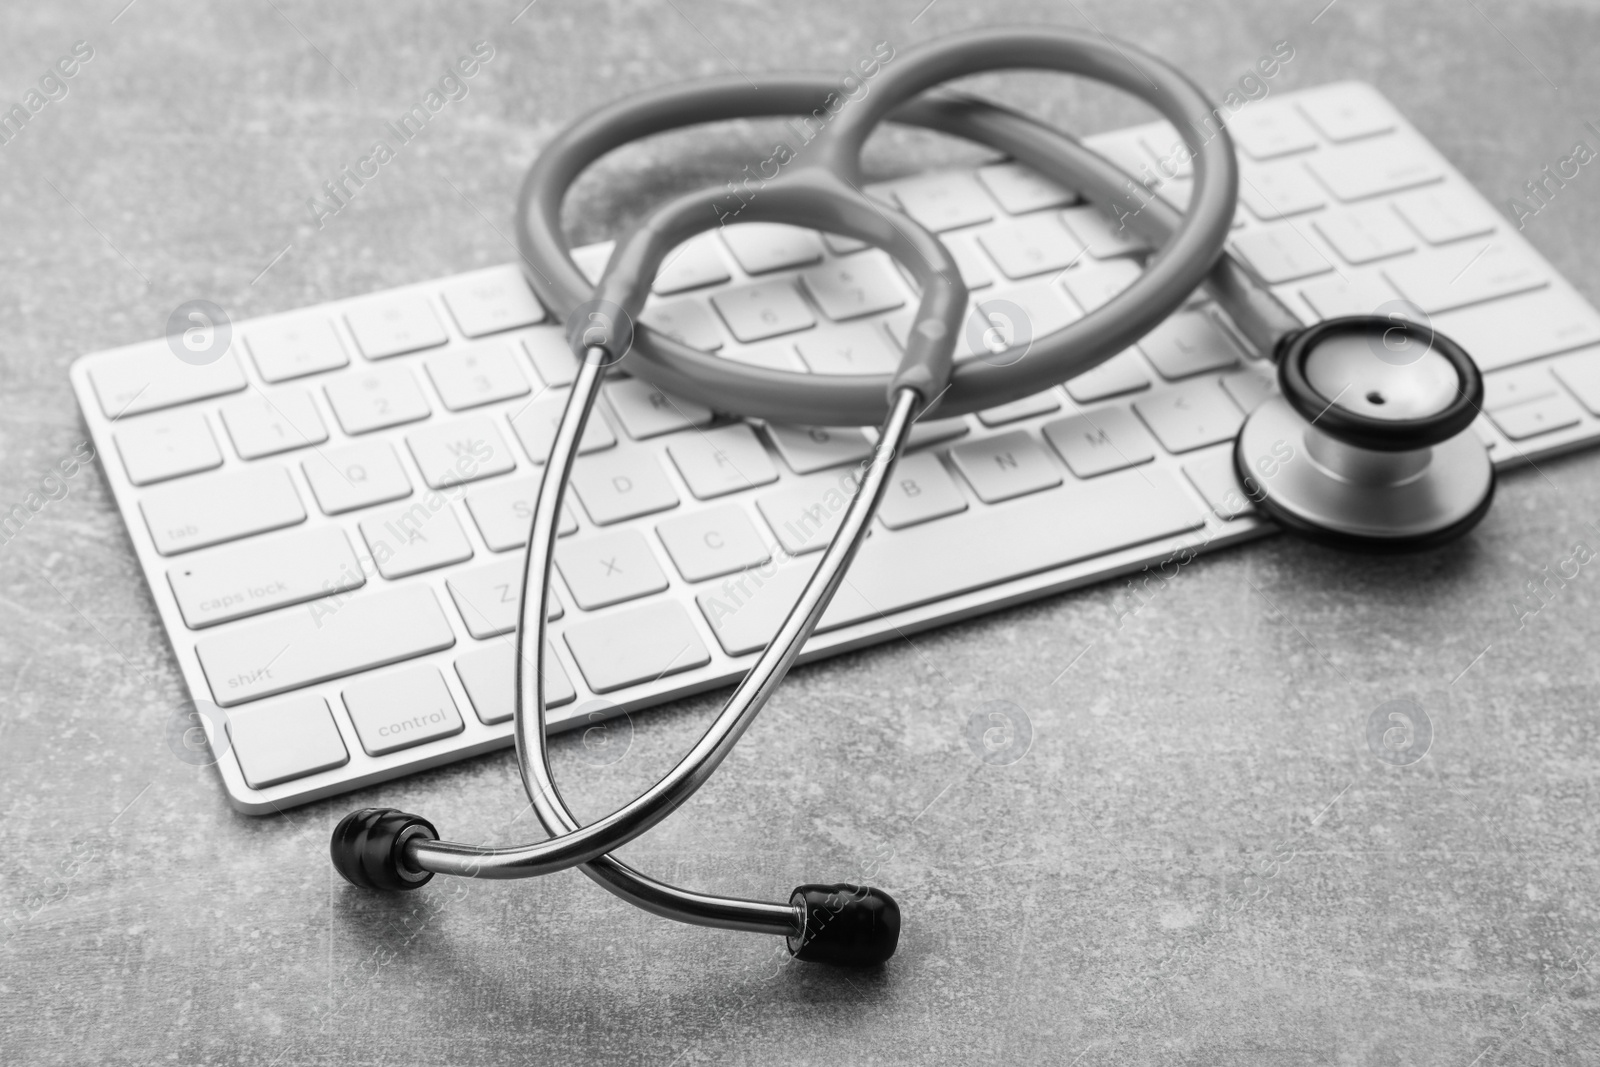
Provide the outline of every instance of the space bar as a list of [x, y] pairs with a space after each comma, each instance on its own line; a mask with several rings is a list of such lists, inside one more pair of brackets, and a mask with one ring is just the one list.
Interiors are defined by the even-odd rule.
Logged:
[[419, 585], [374, 593], [356, 594], [343, 601], [335, 596], [280, 612], [261, 621], [236, 625], [197, 642], [196, 650], [217, 705], [227, 707], [453, 646], [455, 636], [432, 590]]
[[1117, 549], [1198, 528], [1204, 523], [1200, 509], [1168, 471], [1133, 469], [885, 535], [881, 530], [863, 546], [818, 628], [828, 630], [1108, 553]]

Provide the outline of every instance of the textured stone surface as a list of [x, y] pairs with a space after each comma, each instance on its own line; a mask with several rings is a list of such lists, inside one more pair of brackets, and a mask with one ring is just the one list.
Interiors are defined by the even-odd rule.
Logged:
[[[870, 870], [904, 905], [901, 953], [880, 973], [846, 975], [783, 966], [774, 942], [684, 928], [638, 913], [573, 874], [518, 885], [445, 884], [383, 900], [339, 884], [325, 858], [328, 829], [350, 807], [383, 802], [426, 813], [452, 836], [475, 840], [535, 835], [508, 754], [500, 753], [266, 820], [232, 813], [211, 770], [178, 762], [164, 739], [182, 684], [98, 469], [85, 470], [0, 555], [0, 791], [7, 855], [0, 867], [0, 1057], [11, 1063], [834, 1063], [891, 1062], [1539, 1064], [1600, 1058], [1596, 836], [1600, 593], [1588, 568], [1521, 631], [1509, 606], [1525, 581], [1598, 533], [1600, 487], [1592, 454], [1511, 474], [1482, 529], [1461, 545], [1415, 559], [1355, 559], [1278, 538], [1202, 559], [1119, 627], [1116, 588], [1096, 587], [799, 670], [703, 794], [625, 855], [645, 869], [698, 885], [772, 898], [800, 882]], [[1567, 150], [1596, 111], [1600, 18], [1591, 5], [1335, 3], [1213, 5], [935, 3], [835, 3], [532, 4], [513, 24], [521, 0], [477, 4], [137, 3], [14, 5], [0, 17], [0, 100], [13, 101], [79, 38], [97, 55], [0, 156], [0, 504], [17, 502], [84, 436], [64, 372], [77, 354], [157, 335], [179, 301], [209, 297], [242, 318], [510, 260], [511, 194], [536, 150], [567, 119], [604, 100], [684, 75], [846, 66], [884, 38], [900, 46], [992, 19], [1094, 26], [1142, 42], [1220, 92], [1280, 37], [1297, 46], [1279, 88], [1361, 77], [1377, 83], [1497, 204]], [[756, 130], [663, 141], [625, 154], [583, 185], [571, 216], [579, 239], [599, 238], [672, 185], [724, 179], [768, 148]], [[479, 39], [498, 52], [458, 101], [319, 232], [303, 203]], [[602, 814], [662, 773], [713, 713], [710, 696], [638, 716], [631, 752], [598, 769], [558, 742], [561, 778], [587, 818]], [[1600, 296], [1600, 178], [1586, 172], [1528, 227], [1532, 240], [1591, 297]], [[1141, 117], [1111, 95], [1029, 75], [998, 84], [1012, 98], [1083, 131]], [[1372, 711], [1406, 693], [1424, 702], [1438, 731], [1426, 759], [1403, 769], [1375, 761], [1364, 739]], [[981, 765], [965, 742], [969, 715], [997, 699], [1026, 709], [1033, 748], [1012, 766]], [[908, 170], [945, 154], [930, 140], [884, 137], [876, 163]]]

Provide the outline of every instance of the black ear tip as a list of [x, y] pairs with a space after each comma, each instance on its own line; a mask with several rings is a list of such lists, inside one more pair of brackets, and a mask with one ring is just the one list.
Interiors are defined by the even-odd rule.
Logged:
[[348, 882], [362, 888], [390, 891], [418, 889], [432, 878], [432, 872], [417, 870], [407, 865], [404, 859], [404, 844], [414, 836], [437, 841], [437, 830], [426, 819], [390, 808], [368, 808], [353, 812], [343, 818], [334, 829], [330, 844], [330, 853], [334, 867]]
[[811, 884], [798, 887], [791, 896], [791, 903], [800, 909], [803, 919], [802, 934], [788, 938], [790, 953], [798, 960], [856, 967], [875, 966], [888, 960], [896, 950], [900, 929], [900, 910], [893, 898], [879, 889], [841, 883], [832, 885]]

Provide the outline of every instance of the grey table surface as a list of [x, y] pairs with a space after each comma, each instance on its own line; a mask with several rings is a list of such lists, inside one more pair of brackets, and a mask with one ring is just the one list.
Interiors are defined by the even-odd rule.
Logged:
[[[849, 974], [785, 965], [774, 942], [661, 922], [609, 897], [576, 873], [511, 884], [446, 883], [394, 900], [342, 885], [326, 862], [327, 831], [351, 807], [381, 802], [424, 813], [470, 841], [538, 836], [505, 751], [266, 819], [233, 813], [212, 770], [175, 759], [166, 730], [186, 694], [99, 468], [83, 469], [0, 554], [0, 806], [3, 810], [0, 1060], [10, 1063], [760, 1063], [889, 1062], [1541, 1064], [1599, 1060], [1599, 590], [1586, 567], [1534, 615], [1519, 613], [1525, 583], [1600, 539], [1600, 456], [1577, 455], [1509, 474], [1483, 526], [1459, 545], [1413, 558], [1356, 558], [1277, 537], [1201, 558], [1134, 616], [1117, 587], [1095, 587], [797, 670], [711, 785], [625, 855], [644, 868], [700, 886], [771, 898], [802, 882], [869, 868], [904, 905], [901, 952], [882, 970]], [[561, 124], [602, 101], [690, 74], [846, 68], [872, 49], [999, 21], [1034, 21], [1122, 35], [1172, 59], [1218, 93], [1282, 38], [1297, 50], [1277, 89], [1358, 77], [1378, 85], [1499, 205], [1600, 121], [1600, 12], [1593, 4], [1149, 3], [810, 2], [782, 8], [735, 2], [350, 4], [257, 0], [207, 6], [100, 0], [92, 4], [9, 5], [0, 16], [0, 98], [9, 107], [80, 39], [95, 55], [0, 155], [0, 505], [19, 503], [84, 436], [65, 370], [78, 354], [157, 336], [179, 302], [203, 296], [244, 318], [510, 260], [511, 196], [525, 167]], [[727, 178], [766, 138], [753, 128], [653, 143], [615, 158], [581, 186], [571, 214], [578, 240], [606, 236], [667, 189]], [[626, 757], [592, 767], [571, 738], [556, 743], [558, 771], [587, 819], [653, 781], [705, 726], [720, 693], [637, 715]], [[496, 50], [462, 99], [320, 229], [305, 204], [475, 42]], [[1527, 226], [1532, 241], [1591, 298], [1600, 296], [1600, 178], [1587, 169]], [[1083, 132], [1143, 119], [1135, 105], [1067, 81], [1020, 75], [980, 85]], [[1026, 710], [1033, 747], [1008, 767], [980, 763], [965, 740], [969, 715], [995, 699]], [[1426, 756], [1403, 767], [1380, 761], [1368, 745], [1369, 721], [1397, 698], [1422, 704], [1434, 731]], [[927, 139], [886, 135], [871, 156], [883, 174], [969, 156]]]

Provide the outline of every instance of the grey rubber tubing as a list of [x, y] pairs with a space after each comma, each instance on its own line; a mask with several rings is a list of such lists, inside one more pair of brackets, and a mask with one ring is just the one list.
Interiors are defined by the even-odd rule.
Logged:
[[[1157, 237], [1157, 251], [1139, 278], [1106, 304], [1047, 337], [1035, 338], [1024, 359], [959, 362], [937, 407], [940, 416], [968, 413], [1031, 395], [1090, 369], [1126, 348], [1181, 306], [1218, 260], [1235, 211], [1238, 177], [1231, 139], [1202, 93], [1174, 68], [1134, 47], [1068, 32], [1032, 29], [981, 31], [911, 49], [883, 69], [865, 97], [844, 104], [815, 142], [802, 147], [795, 167], [820, 165], [859, 187], [858, 147], [875, 125], [885, 118], [969, 137], [1009, 152], [1062, 181], [1068, 179], [1099, 206], [1123, 206], [1130, 229]], [[595, 293], [572, 259], [560, 227], [560, 208], [570, 184], [596, 159], [629, 141], [685, 126], [730, 119], [829, 112], [827, 100], [838, 100], [836, 84], [824, 77], [787, 75], [766, 80], [756, 92], [741, 78], [708, 79], [649, 91], [596, 110], [556, 137], [531, 168], [518, 197], [518, 241], [533, 289], [562, 318]], [[1001, 69], [1045, 69], [1085, 75], [1139, 96], [1170, 120], [1192, 153], [1195, 178], [1189, 211], [1181, 216], [1159, 203], [1128, 199], [1133, 179], [1091, 152], [1025, 117], [954, 96], [915, 102], [911, 98], [954, 77]], [[800, 425], [877, 425], [886, 413], [890, 376], [816, 375], [752, 367], [694, 349], [640, 323], [629, 371], [674, 395], [729, 413]], [[1055, 167], [1042, 167], [1046, 137], [1056, 137]], [[1253, 288], [1236, 277], [1240, 294]]]
[[[430, 869], [482, 877], [523, 877], [583, 863], [585, 871], [613, 892], [659, 914], [706, 925], [773, 932], [790, 920], [777, 905], [699, 894], [663, 885], [603, 854], [643, 832], [688, 798], [709, 774], [707, 751], [715, 750], [712, 767], [732, 746], [721, 716], [693, 751], [652, 790], [655, 811], [645, 816], [646, 797], [639, 798], [596, 823], [580, 828], [570, 816], [557, 820], [541, 809], [540, 818], [557, 838], [530, 846], [498, 848], [419, 842], [409, 853]], [[1218, 183], [1205, 177], [1206, 156], [1222, 141], [1226, 211], [1196, 232], [1196, 212], [1182, 218], [1153, 200], [1130, 218], [1129, 226], [1163, 246], [1144, 276], [1103, 308], [1073, 326], [1101, 318], [1102, 324], [1085, 336], [1109, 347], [1094, 358], [1048, 368], [1049, 380], [964, 404], [981, 407], [1036, 392], [1121, 350], [1178, 306], [1209, 271], [1212, 283], [1245, 298], [1252, 295], [1251, 279], [1226, 266], [1212, 270], [1232, 216], [1236, 177], [1230, 146], [1221, 134], [1200, 147], [1194, 200], [1199, 207], [1219, 196]], [[528, 258], [536, 290], [566, 315], [592, 293], [559, 237], [559, 207], [567, 183], [590, 162], [618, 143], [664, 129], [660, 108], [684, 92], [669, 90], [628, 106], [607, 108], [583, 121], [557, 141], [531, 172], [519, 203], [520, 236], [526, 253], [542, 243], [553, 255]], [[1024, 117], [969, 99], [946, 97], [907, 107], [894, 118], [979, 139], [1104, 203], [1115, 199], [1128, 177], [1068, 138]], [[833, 89], [825, 79], [785, 79], [783, 94], [761, 89], [761, 110], [751, 110], [745, 85], [718, 81], [718, 109], [682, 115], [683, 99], [676, 100], [675, 125], [814, 107]], [[827, 388], [813, 390], [812, 402], [826, 404], [812, 422], [879, 421], [889, 378], [826, 379]], [[677, 393], [690, 391], [653, 376], [668, 360], [651, 358], [650, 345], [665, 338], [645, 330], [631, 358], [630, 370]], [[820, 381], [816, 375], [756, 374], [756, 386], [783, 390], [780, 414], [787, 420], [803, 421], [792, 413], [795, 388]], [[999, 368], [983, 364], [969, 376], [982, 385], [1018, 374], [1018, 366]], [[535, 728], [531, 739], [539, 763], [548, 771], [544, 730]], [[709, 397], [712, 407], [761, 414], [738, 407], [739, 398]], [[678, 349], [704, 361], [727, 362], [668, 341], [667, 359]], [[1061, 63], [1040, 63], [1024, 57], [996, 66], [1042, 66], [1066, 69]], [[1132, 309], [1141, 313], [1139, 321], [1112, 326], [1105, 323]], [[1069, 345], [1071, 328], [1043, 342], [1053, 349]], [[541, 230], [529, 216], [529, 206], [539, 202], [546, 207]], [[1124, 69], [1114, 82], [1143, 95]], [[552, 198], [542, 196], [541, 187], [554, 176], [560, 177]], [[1161, 280], [1154, 294], [1135, 292], [1153, 276]], [[1263, 330], [1274, 309], [1270, 299], [1261, 304]], [[662, 806], [661, 787], [672, 781], [672, 802]], [[851, 395], [834, 407], [831, 393], [843, 387]], [[597, 388], [599, 378], [591, 367], [584, 374], [589, 389]], [[1026, 366], [1035, 372], [1045, 361], [1033, 351]], [[556, 278], [562, 278], [567, 298], [557, 299]], [[577, 428], [563, 426], [561, 435], [576, 438]], [[957, 406], [946, 396], [943, 411], [954, 412]], [[735, 375], [734, 384], [747, 384], [748, 375]], [[1153, 318], [1143, 318], [1151, 305], [1159, 309]], [[1169, 67], [1149, 71], [1175, 77]], [[1191, 255], [1197, 241], [1203, 256]], [[1199, 94], [1179, 77], [1189, 93]], [[543, 727], [542, 705], [536, 722]]]

